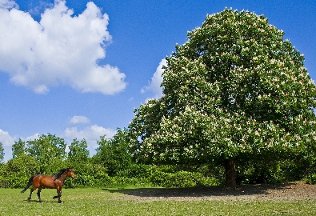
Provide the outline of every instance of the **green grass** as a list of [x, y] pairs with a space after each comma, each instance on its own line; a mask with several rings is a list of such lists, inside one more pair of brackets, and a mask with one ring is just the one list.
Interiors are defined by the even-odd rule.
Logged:
[[87, 215], [91, 216], [96, 215], [186, 215], [252, 215], [316, 215], [316, 199], [306, 200], [269, 201], [267, 200], [242, 200], [238, 201], [220, 200], [207, 201], [207, 200], [194, 200], [179, 201], [167, 199], [153, 199], [127, 197], [124, 193], [124, 190], [105, 190], [94, 188], [83, 188], [79, 189], [63, 189], [63, 204], [59, 204], [51, 198], [56, 194], [55, 190], [42, 190], [42, 203], [37, 202], [37, 197], [35, 192], [33, 195], [33, 201], [29, 202], [26, 199], [28, 195], [28, 191], [23, 194], [17, 189], [0, 189], [0, 216], [18, 215], [22, 216], [33, 215], [73, 215], [80, 216]]

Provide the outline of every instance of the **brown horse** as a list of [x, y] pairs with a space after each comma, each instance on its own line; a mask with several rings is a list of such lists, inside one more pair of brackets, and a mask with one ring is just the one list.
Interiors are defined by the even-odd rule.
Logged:
[[75, 176], [74, 170], [70, 168], [66, 168], [61, 170], [56, 174], [52, 176], [41, 175], [37, 175], [33, 176], [30, 178], [28, 183], [25, 188], [20, 192], [23, 193], [32, 185], [31, 189], [30, 190], [30, 194], [28, 198], [28, 200], [32, 200], [31, 199], [32, 192], [38, 189], [37, 194], [39, 201], [40, 202], [41, 202], [41, 198], [40, 196], [41, 190], [46, 188], [53, 189], [57, 189], [57, 196], [52, 197], [55, 198], [53, 199], [58, 198], [58, 203], [61, 203], [62, 188], [65, 180], [68, 176], [74, 178]]

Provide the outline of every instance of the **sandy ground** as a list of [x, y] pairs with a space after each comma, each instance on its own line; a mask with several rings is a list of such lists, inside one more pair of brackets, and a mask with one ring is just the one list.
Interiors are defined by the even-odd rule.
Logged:
[[221, 187], [201, 188], [179, 189], [153, 188], [133, 189], [111, 190], [111, 192], [115, 192], [123, 194], [122, 199], [126, 199], [143, 201], [152, 200], [224, 200], [316, 200], [316, 185], [311, 185], [300, 182], [291, 183], [278, 185], [247, 185], [238, 187], [235, 189], [229, 189]]

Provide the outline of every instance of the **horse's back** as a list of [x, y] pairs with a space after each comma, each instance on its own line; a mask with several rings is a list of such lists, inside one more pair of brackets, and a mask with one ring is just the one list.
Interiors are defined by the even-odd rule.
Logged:
[[55, 188], [55, 184], [54, 180], [52, 176], [38, 175], [39, 176], [35, 176], [33, 180], [33, 186], [37, 188], [39, 187], [46, 188]]

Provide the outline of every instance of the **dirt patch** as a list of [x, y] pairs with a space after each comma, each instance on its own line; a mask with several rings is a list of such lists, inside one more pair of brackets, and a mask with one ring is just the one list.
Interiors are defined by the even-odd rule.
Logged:
[[122, 199], [139, 200], [171, 200], [307, 200], [316, 199], [316, 185], [312, 185], [306, 184], [299, 182], [294, 183], [285, 184], [277, 185], [249, 185], [241, 186], [235, 189], [224, 188], [222, 187], [198, 188], [175, 189], [163, 188], [151, 188], [131, 189], [113, 190], [109, 189], [110, 192], [115, 193], [119, 193], [123, 194]]

